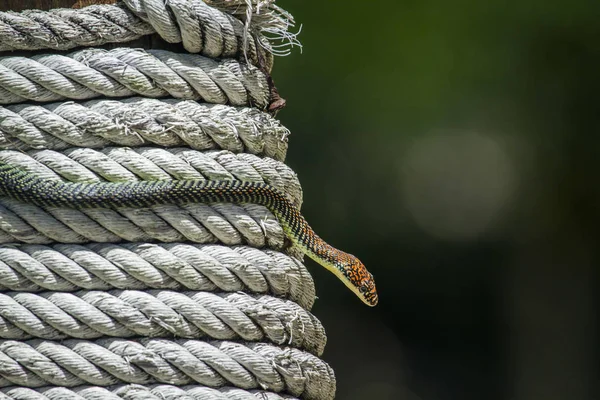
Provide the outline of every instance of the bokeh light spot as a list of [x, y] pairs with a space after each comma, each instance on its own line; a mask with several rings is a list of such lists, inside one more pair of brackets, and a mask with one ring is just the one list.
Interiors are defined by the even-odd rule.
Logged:
[[409, 148], [401, 161], [401, 186], [404, 205], [418, 226], [431, 235], [441, 239], [455, 241], [472, 240], [487, 232], [508, 208], [508, 204], [512, 199], [516, 182], [514, 165], [501, 143], [492, 136], [474, 133], [450, 132], [418, 138]]

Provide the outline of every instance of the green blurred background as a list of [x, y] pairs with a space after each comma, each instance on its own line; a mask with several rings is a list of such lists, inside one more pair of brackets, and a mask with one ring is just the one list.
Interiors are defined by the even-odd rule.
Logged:
[[292, 132], [288, 162], [299, 175], [305, 194], [304, 213], [317, 232], [335, 246], [358, 255], [376, 277], [381, 304], [372, 309], [365, 306], [332, 275], [308, 260], [320, 297], [313, 310], [326, 327], [329, 340], [324, 357], [337, 372], [339, 399], [497, 399], [538, 400], [598, 398], [598, 314], [599, 172], [600, 3], [596, 1], [377, 1], [333, 1], [313, 2], [283, 0], [277, 3], [291, 12], [304, 27], [300, 37], [305, 48], [275, 62], [274, 78], [289, 106], [277, 115]]

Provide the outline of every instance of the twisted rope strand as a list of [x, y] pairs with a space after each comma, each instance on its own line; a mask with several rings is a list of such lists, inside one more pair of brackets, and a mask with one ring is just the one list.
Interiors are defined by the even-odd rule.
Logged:
[[258, 294], [268, 294], [289, 299], [309, 311], [315, 300], [315, 290], [312, 278], [304, 266], [298, 261], [279, 252], [255, 249], [245, 246], [194, 245], [181, 243], [164, 244], [129, 243], [128, 244], [56, 245], [51, 247], [38, 245], [0, 246], [0, 284], [4, 290], [27, 292], [41, 292], [47, 290], [69, 292], [83, 289], [92, 290], [131, 289], [135, 290], [154, 289], [186, 290], [214, 292], [229, 292], [248, 291]]
[[230, 387], [223, 387], [216, 389], [198, 386], [146, 385], [146, 386], [132, 384], [128, 385], [119, 385], [106, 388], [94, 386], [83, 386], [71, 388], [59, 387], [44, 387], [36, 389], [22, 388], [9, 388], [0, 390], [0, 400], [125, 400], [163, 400], [168, 399], [189, 400], [298, 400], [298, 398], [287, 395], [260, 390], [247, 390]]
[[203, 100], [209, 103], [223, 104], [228, 103], [237, 106], [251, 105], [264, 109], [269, 105], [270, 91], [265, 74], [255, 67], [230, 60], [215, 61], [198, 55], [173, 53], [168, 51], [119, 48], [108, 51], [100, 49], [88, 49], [65, 55], [40, 55], [29, 58], [21, 57], [0, 57], [0, 104], [11, 104], [29, 101], [48, 102], [68, 99], [83, 100], [104, 96], [111, 97], [122, 97], [138, 95], [155, 98], [168, 96], [190, 100]]
[[154, 143], [164, 147], [173, 147], [187, 145], [196, 150], [224, 149], [236, 153], [243, 152], [270, 157], [279, 161], [284, 161], [287, 150], [289, 132], [280, 122], [269, 115], [252, 108], [238, 108], [229, 106], [199, 103], [194, 101], [131, 98], [123, 100], [95, 100], [82, 103], [68, 102], [40, 105], [22, 104], [0, 108], [0, 148], [25, 150], [42, 148], [60, 150], [73, 146], [92, 148], [103, 148], [110, 144], [137, 147]]
[[[172, 0], [167, 3], [161, 0], [121, 1], [113, 5], [94, 5], [78, 9], [54, 9], [49, 11], [27, 10], [20, 13], [8, 12], [0, 12], [0, 51], [53, 49], [58, 50], [68, 50], [78, 47], [86, 47], [103, 45], [109, 43], [122, 43], [134, 40], [146, 35], [157, 33], [168, 43], [182, 43], [184, 48], [191, 53], [198, 53], [213, 58], [238, 58], [242, 56], [255, 65], [259, 65], [259, 54], [265, 61], [267, 70], [271, 69], [273, 62], [273, 53], [281, 53], [271, 49], [273, 39], [288, 39], [290, 45], [300, 45], [295, 36], [288, 32], [288, 27], [293, 26], [289, 16], [284, 16], [285, 20], [271, 14], [274, 18], [257, 20], [263, 28], [253, 29], [228, 13], [210, 6], [200, 0]], [[278, 36], [268, 39], [261, 34], [261, 29], [267, 33], [280, 32]]]
[[293, 302], [269, 296], [235, 293], [177, 292], [160, 290], [144, 292], [138, 291], [113, 291], [109, 292], [83, 291], [72, 293], [53, 292], [38, 294], [8, 292], [0, 295], [0, 338], [21, 340], [35, 338], [54, 340], [71, 338], [94, 339], [104, 336], [130, 338], [138, 336], [152, 337], [207, 338], [227, 340], [264, 341], [301, 348], [318, 356], [322, 354], [326, 340], [324, 329], [314, 316]]
[[232, 385], [245, 389], [255, 389], [259, 388], [276, 392], [282, 392], [312, 400], [333, 400], [335, 389], [335, 380], [332, 369], [317, 357], [297, 349], [261, 343], [215, 341], [143, 339], [135, 341], [119, 339], [101, 339], [94, 341], [67, 340], [60, 343], [42, 340], [23, 342], [0, 340], [0, 375], [10, 384], [33, 388], [51, 385], [70, 387], [91, 384], [102, 386], [111, 386], [118, 382], [143, 384], [164, 383], [175, 385], [187, 385], [196, 383], [211, 387]]
[[43, 49], [66, 50], [81, 46], [95, 46], [107, 43], [131, 41], [145, 35], [153, 34], [154, 30], [150, 25], [141, 20], [122, 5], [99, 5], [84, 8], [79, 10], [69, 9], [56, 9], [48, 11], [32, 10], [27, 10], [20, 13], [10, 12], [0, 12], [0, 51], [15, 50], [34, 50]]

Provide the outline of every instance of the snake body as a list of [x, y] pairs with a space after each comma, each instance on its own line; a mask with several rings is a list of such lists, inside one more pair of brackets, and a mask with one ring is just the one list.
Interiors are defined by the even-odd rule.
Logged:
[[333, 273], [365, 303], [370, 306], [377, 305], [378, 297], [373, 277], [358, 258], [335, 248], [328, 244], [316, 234], [295, 206], [288, 200], [286, 196], [268, 184], [256, 182], [228, 181], [173, 180], [110, 183], [74, 183], [42, 179], [38, 176], [5, 162], [0, 162], [0, 195], [6, 196], [43, 207], [93, 208], [148, 207], [164, 204], [209, 203], [252, 203], [266, 206], [278, 219], [287, 237], [308, 256]]

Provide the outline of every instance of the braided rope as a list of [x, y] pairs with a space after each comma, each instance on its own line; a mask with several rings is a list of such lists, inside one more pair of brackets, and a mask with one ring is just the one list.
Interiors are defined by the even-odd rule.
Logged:
[[315, 400], [332, 397], [335, 387], [335, 379], [330, 367], [312, 354], [293, 348], [275, 346], [263, 343], [217, 341], [142, 339], [136, 341], [119, 339], [101, 339], [93, 341], [69, 340], [59, 342], [37, 340], [22, 342], [7, 340], [0, 341], [0, 373], [5, 381], [21, 386], [33, 388], [51, 385], [70, 387], [90, 384], [102, 386], [109, 386], [120, 382], [141, 384], [162, 383], [177, 385], [201, 384], [210, 387], [218, 387], [230, 384], [245, 389], [262, 389], [278, 392], [284, 391], [292, 395]]
[[294, 400], [295, 398], [287, 395], [260, 390], [246, 390], [229, 387], [223, 387], [216, 389], [197, 386], [184, 386], [178, 387], [170, 385], [141, 385], [132, 384], [128, 385], [122, 385], [105, 388], [94, 386], [84, 386], [72, 388], [56, 387], [43, 387], [35, 390], [27, 388], [12, 388], [0, 390], [0, 400], [11, 400], [15, 399], [22, 400], [93, 400], [163, 400], [167, 399], [190, 400], [229, 400], [233, 399], [240, 400]]
[[7, 149], [25, 150], [42, 148], [60, 150], [73, 146], [100, 148], [113, 144], [132, 147], [144, 146], [152, 143], [165, 147], [173, 147], [187, 145], [196, 150], [224, 149], [235, 153], [242, 152], [266, 156], [282, 162], [285, 158], [289, 131], [268, 114], [252, 108], [237, 108], [229, 106], [204, 104], [192, 101], [132, 98], [124, 100], [95, 100], [82, 103], [69, 102], [48, 104], [41, 106], [28, 104], [0, 107], [0, 147]]
[[322, 354], [326, 341], [323, 327], [315, 317], [295, 303], [269, 296], [234, 293], [179, 292], [158, 290], [144, 292], [130, 290], [105, 292], [93, 291], [82, 291], [74, 293], [53, 292], [38, 294], [8, 292], [0, 295], [0, 338], [21, 340], [35, 338], [57, 340], [70, 338], [93, 339], [105, 336], [129, 338], [140, 336], [148, 337], [207, 338], [226, 340], [267, 341], [281, 345], [290, 345], [307, 351], [318, 356]]
[[245, 246], [194, 245], [181, 243], [162, 244], [131, 243], [127, 244], [93, 244], [84, 246], [71, 244], [47, 246], [38, 245], [0, 246], [0, 289], [4, 290], [39, 293], [46, 290], [68, 292], [84, 289], [89, 290], [130, 289], [136, 290], [151, 289], [183, 290], [217, 292], [231, 292], [246, 291], [272, 295], [289, 299], [309, 311], [314, 302], [315, 290], [312, 278], [302, 263], [278, 251], [260, 250]]
[[155, 98], [169, 96], [182, 99], [197, 100], [220, 104], [228, 103], [238, 106], [252, 105], [264, 109], [270, 104], [270, 89], [265, 74], [255, 67], [229, 59], [218, 61], [192, 54], [182, 54], [161, 50], [146, 50], [126, 48], [119, 48], [108, 51], [100, 49], [86, 49], [66, 55], [38, 55], [30, 58], [13, 56], [0, 58], [0, 104], [13, 104], [28, 101], [48, 102], [68, 99], [79, 100], [92, 99], [100, 96], [119, 97], [138, 95]]
[[[260, 64], [261, 57], [267, 70], [271, 69], [273, 62], [272, 54], [289, 55], [290, 47], [300, 46], [295, 34], [288, 31], [294, 25], [293, 16], [277, 6], [263, 1], [267, 7], [248, 8], [246, 1], [210, 1], [210, 6], [200, 0], [125, 0], [114, 5], [94, 5], [77, 10], [71, 9], [56, 9], [48, 11], [28, 10], [21, 13], [0, 12], [0, 51], [53, 49], [58, 50], [67, 50], [77, 47], [97, 46], [109, 43], [125, 43], [156, 32], [168, 43], [181, 43], [189, 53], [199, 53], [212, 58], [238, 58], [242, 55], [256, 66]], [[273, 44], [281, 40], [283, 44]]]
[[81, 46], [95, 46], [109, 43], [130, 41], [155, 32], [154, 28], [121, 5], [100, 5], [87, 7], [79, 10], [69, 9], [56, 9], [49, 11], [27, 10], [20, 13], [10, 12], [0, 12], [0, 51], [52, 49], [57, 50], [66, 50]]

